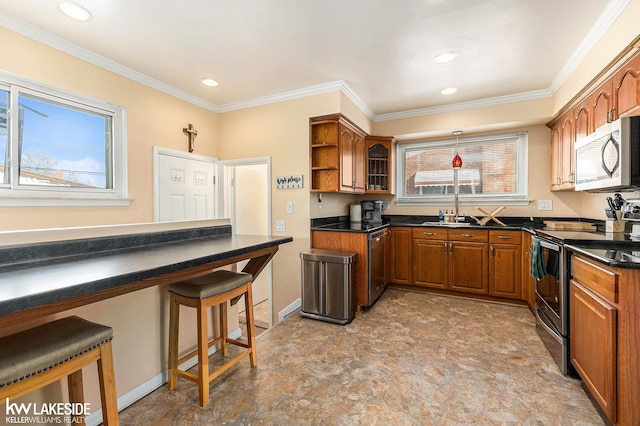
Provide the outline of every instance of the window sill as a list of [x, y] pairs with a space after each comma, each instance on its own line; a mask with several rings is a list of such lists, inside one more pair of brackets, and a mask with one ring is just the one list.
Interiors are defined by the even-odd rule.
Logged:
[[88, 207], [122, 207], [130, 206], [132, 200], [123, 198], [56, 198], [52, 197], [48, 198], [42, 197], [0, 197], [0, 207]]
[[[527, 199], [496, 199], [492, 198], [482, 199], [465, 199], [459, 198], [459, 206], [526, 206], [532, 202]], [[396, 206], [437, 206], [452, 205], [454, 202], [453, 196], [449, 197], [445, 197], [436, 199], [424, 200], [426, 199], [397, 199], [395, 203]]]

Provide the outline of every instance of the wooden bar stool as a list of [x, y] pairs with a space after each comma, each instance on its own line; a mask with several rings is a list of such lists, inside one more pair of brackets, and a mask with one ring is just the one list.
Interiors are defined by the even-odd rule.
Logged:
[[[90, 322], [76, 316], [70, 316], [30, 329], [15, 334], [0, 338], [0, 399], [4, 405], [7, 399], [17, 398], [61, 379], [67, 376], [70, 402], [84, 404], [84, 398], [82, 376], [82, 368], [96, 362], [98, 367], [103, 421], [104, 425], [119, 425], [111, 342], [113, 335], [112, 328]], [[84, 425], [84, 414], [80, 417]]]
[[[218, 270], [207, 275], [187, 280], [170, 285], [169, 367], [167, 388], [172, 391], [175, 387], [179, 376], [197, 383], [199, 387], [199, 401], [201, 406], [205, 406], [209, 400], [209, 386], [210, 382], [234, 365], [242, 358], [248, 355], [252, 368], [257, 365], [252, 296], [252, 275], [245, 273], [240, 273], [224, 270]], [[180, 305], [197, 308], [197, 330], [198, 340], [197, 349], [178, 359], [178, 338]], [[230, 301], [233, 306], [243, 294], [245, 298], [245, 304], [247, 324], [247, 343], [228, 337], [227, 314], [227, 302]], [[209, 368], [208, 348], [220, 342], [222, 357], [227, 355], [227, 344], [233, 344], [246, 349], [217, 369], [210, 373]], [[208, 336], [207, 318], [208, 308], [219, 305], [220, 336], [209, 341]], [[186, 371], [178, 369], [178, 365], [196, 354], [198, 355], [198, 372], [197, 376]]]

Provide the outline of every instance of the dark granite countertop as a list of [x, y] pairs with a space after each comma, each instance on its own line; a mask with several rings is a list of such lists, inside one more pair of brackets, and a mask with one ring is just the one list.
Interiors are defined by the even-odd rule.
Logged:
[[633, 246], [618, 242], [616, 245], [613, 241], [609, 247], [594, 244], [580, 245], [568, 244], [563, 247], [568, 250], [581, 254], [610, 266], [614, 267], [634, 269], [640, 269], [640, 241]]
[[[223, 233], [211, 232], [211, 228], [204, 229], [200, 235], [194, 229], [167, 241], [166, 232], [142, 236], [108, 237], [79, 241], [50, 243], [31, 246], [12, 246], [0, 249], [3, 261], [0, 265], [0, 316], [97, 292], [106, 291], [135, 282], [196, 267], [262, 249], [269, 248], [292, 241], [292, 237], [280, 237], [231, 234], [231, 227], [223, 227]], [[6, 256], [13, 256], [15, 262], [8, 261]], [[19, 262], [20, 252], [24, 255]], [[56, 251], [65, 255], [55, 255]]]
[[[529, 218], [498, 218], [508, 226], [503, 226], [494, 222], [481, 226], [471, 222], [474, 220], [468, 217], [465, 225], [448, 224], [450, 225], [438, 223], [438, 217], [434, 216], [394, 215], [384, 216], [381, 224], [369, 224], [357, 222], [350, 222], [349, 216], [338, 216], [323, 218], [311, 219], [311, 230], [318, 231], [323, 231], [364, 232], [369, 233], [389, 226], [416, 227], [423, 227], [432, 226], [436, 227], [457, 228], [463, 227], [465, 228], [495, 230], [516, 230], [541, 228], [543, 225], [541, 220], [532, 220]], [[428, 224], [425, 222], [432, 222]]]

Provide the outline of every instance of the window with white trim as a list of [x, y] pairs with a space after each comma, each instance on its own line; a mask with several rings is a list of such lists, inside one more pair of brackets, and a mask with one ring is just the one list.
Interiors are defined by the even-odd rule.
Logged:
[[[397, 145], [398, 173], [398, 183], [397, 204], [403, 205], [451, 204], [457, 187], [461, 204], [491, 205], [496, 204], [527, 204], [527, 132], [507, 133], [509, 134], [485, 135], [465, 138], [405, 143]], [[455, 154], [456, 146], [463, 163], [462, 168], [454, 170], [452, 166], [452, 160]]]
[[126, 159], [126, 112], [124, 108], [100, 101], [79, 96], [11, 75], [0, 73], [0, 205], [118, 205], [127, 204]]

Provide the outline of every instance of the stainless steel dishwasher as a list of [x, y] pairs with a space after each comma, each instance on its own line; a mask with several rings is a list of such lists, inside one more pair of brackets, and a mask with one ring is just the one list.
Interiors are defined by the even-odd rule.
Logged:
[[386, 229], [381, 230], [368, 234], [368, 254], [367, 259], [368, 263], [367, 278], [367, 296], [366, 305], [371, 306], [383, 292], [385, 288], [386, 274], [385, 260], [386, 242]]

